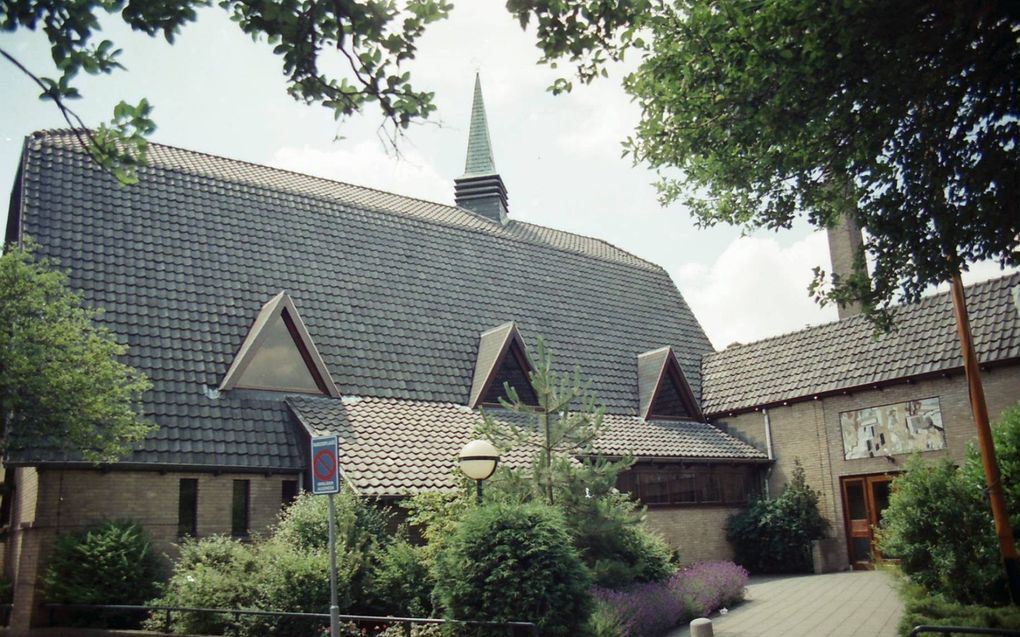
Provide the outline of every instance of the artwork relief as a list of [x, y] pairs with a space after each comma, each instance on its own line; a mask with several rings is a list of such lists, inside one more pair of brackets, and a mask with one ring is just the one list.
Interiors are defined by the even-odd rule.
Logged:
[[845, 460], [909, 453], [915, 451], [941, 450], [946, 447], [945, 436], [938, 397], [935, 397], [839, 413], [840, 417]]

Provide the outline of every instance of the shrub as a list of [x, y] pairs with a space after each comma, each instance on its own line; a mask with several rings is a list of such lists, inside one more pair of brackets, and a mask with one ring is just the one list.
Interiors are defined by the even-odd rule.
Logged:
[[958, 626], [1020, 630], [1020, 606], [1007, 606], [996, 608], [974, 605], [966, 605], [950, 601], [938, 594], [929, 594], [922, 587], [905, 582], [900, 588], [900, 595], [904, 602], [904, 612], [899, 623], [899, 633], [904, 637], [917, 625]]
[[[992, 431], [994, 446], [1001, 476], [1000, 483], [1002, 487], [1012, 530], [1015, 537], [1020, 537], [1020, 402], [1002, 412]], [[982, 493], [986, 491], [986, 482], [982, 460], [977, 448], [972, 442], [968, 447], [966, 462], [963, 466], [964, 476], [975, 492]]]
[[616, 607], [610, 602], [603, 598], [603, 593], [612, 592], [607, 589], [596, 588], [592, 590], [594, 605], [588, 620], [584, 628], [584, 636], [589, 637], [626, 637], [630, 634], [626, 624], [621, 617]]
[[522, 505], [496, 504], [483, 507], [467, 513], [435, 559], [436, 597], [446, 617], [463, 620], [516, 621], [532, 621], [539, 625], [543, 635], [573, 635], [584, 625], [590, 610], [589, 577], [573, 546], [561, 514], [548, 506], [533, 503]]
[[[153, 601], [153, 605], [185, 607], [251, 609], [255, 607], [256, 592], [255, 580], [260, 564], [251, 546], [229, 537], [214, 536], [200, 540], [186, 539], [180, 547], [180, 555], [162, 598]], [[230, 617], [215, 614], [177, 612], [173, 614], [171, 628], [175, 633], [198, 634], [222, 634], [233, 624]], [[145, 625], [151, 630], [162, 630], [164, 617], [156, 612]]]
[[889, 505], [883, 514], [880, 535], [880, 546], [883, 553], [900, 558], [902, 571], [909, 579], [930, 591], [943, 593], [953, 600], [964, 603], [1005, 602], [1006, 596], [994, 530], [989, 510], [981, 495], [947, 458], [936, 464], [926, 464], [917, 456], [908, 462], [906, 472], [894, 481]]
[[742, 600], [748, 579], [747, 570], [730, 562], [715, 562], [695, 565], [682, 570], [666, 580], [635, 585], [620, 591], [594, 587], [595, 612], [589, 622], [589, 632], [598, 635], [620, 635], [626, 637], [657, 637], [685, 620], [707, 615], [721, 607], [730, 605]]
[[368, 579], [373, 613], [407, 617], [426, 617], [432, 614], [431, 593], [435, 584], [427, 565], [424, 547], [415, 547], [402, 539], [398, 539], [387, 546], [370, 572]]
[[703, 617], [720, 608], [729, 606], [743, 600], [746, 586], [748, 582], [748, 572], [742, 567], [730, 562], [713, 562], [697, 564], [686, 568], [670, 579], [669, 584], [672, 591], [682, 602], [685, 616], [689, 618]]
[[634, 583], [652, 582], [666, 579], [677, 571], [672, 561], [672, 551], [661, 538], [644, 527], [642, 517], [634, 509], [634, 504], [625, 495], [617, 493], [598, 498], [591, 498], [586, 506], [571, 511], [567, 518], [577, 549], [589, 570], [596, 585], [618, 589], [624, 588]]
[[683, 602], [674, 592], [668, 582], [652, 582], [633, 586], [623, 591], [617, 591], [601, 588], [593, 589], [593, 596], [598, 605], [606, 605], [613, 609], [622, 629], [621, 634], [630, 637], [657, 637], [678, 624], [684, 616]]
[[[149, 535], [139, 524], [129, 521], [108, 521], [94, 527], [60, 535], [57, 539], [44, 580], [48, 601], [55, 603], [142, 605], [159, 594], [163, 572], [162, 565], [153, 551]], [[111, 623], [118, 625], [131, 625], [134, 621], [125, 617], [111, 617]], [[98, 618], [82, 616], [87, 622]]]
[[[168, 587], [159, 605], [324, 613], [329, 606], [328, 498], [304, 494], [282, 513], [271, 537], [247, 543], [219, 536], [185, 542]], [[370, 589], [370, 574], [379, 569], [375, 561], [388, 554], [382, 550], [389, 540], [386, 530], [389, 514], [345, 491], [336, 497], [337, 580], [338, 602], [341, 612], [353, 609], [362, 613], [373, 611], [372, 602], [379, 599]], [[172, 629], [176, 632], [214, 634], [230, 631], [241, 636], [273, 634], [283, 637], [308, 634], [310, 623], [302, 620], [249, 616], [238, 619], [221, 615], [175, 613]], [[149, 625], [153, 628], [161, 628], [162, 617], [154, 616]]]
[[811, 540], [824, 538], [829, 524], [821, 515], [818, 508], [818, 493], [807, 484], [803, 468], [797, 460], [789, 485], [778, 498], [771, 500], [759, 500], [753, 503], [744, 511], [731, 516], [727, 525], [727, 538], [734, 548], [735, 561], [755, 573], [791, 573], [812, 571]]

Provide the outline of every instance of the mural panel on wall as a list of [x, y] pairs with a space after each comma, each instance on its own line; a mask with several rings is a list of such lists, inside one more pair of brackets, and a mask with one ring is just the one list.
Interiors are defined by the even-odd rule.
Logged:
[[937, 397], [885, 405], [840, 413], [845, 460], [908, 453], [915, 451], [940, 450], [946, 448], [946, 443], [939, 401]]

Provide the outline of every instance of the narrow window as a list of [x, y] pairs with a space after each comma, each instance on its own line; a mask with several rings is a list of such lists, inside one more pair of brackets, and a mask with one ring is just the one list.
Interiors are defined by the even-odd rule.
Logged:
[[7, 468], [4, 473], [4, 480], [0, 489], [0, 497], [3, 497], [0, 501], [0, 527], [7, 526], [11, 523], [12, 508], [12, 504], [15, 497], [15, 469]]
[[232, 535], [236, 537], [247, 537], [249, 530], [250, 508], [250, 480], [233, 480], [233, 487], [232, 512]]
[[282, 480], [281, 501], [283, 506], [289, 505], [291, 503], [297, 498], [298, 492], [298, 480]]
[[177, 537], [197, 537], [197, 513], [198, 479], [180, 479], [179, 486], [178, 528]]

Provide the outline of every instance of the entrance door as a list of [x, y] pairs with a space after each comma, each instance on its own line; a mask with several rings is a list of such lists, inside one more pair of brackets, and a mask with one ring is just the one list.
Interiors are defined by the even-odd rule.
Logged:
[[842, 485], [843, 503], [850, 562], [854, 569], [873, 569], [875, 561], [882, 561], [882, 556], [876, 544], [874, 531], [881, 519], [882, 513], [888, 505], [893, 476], [884, 474], [880, 475], [843, 478]]

